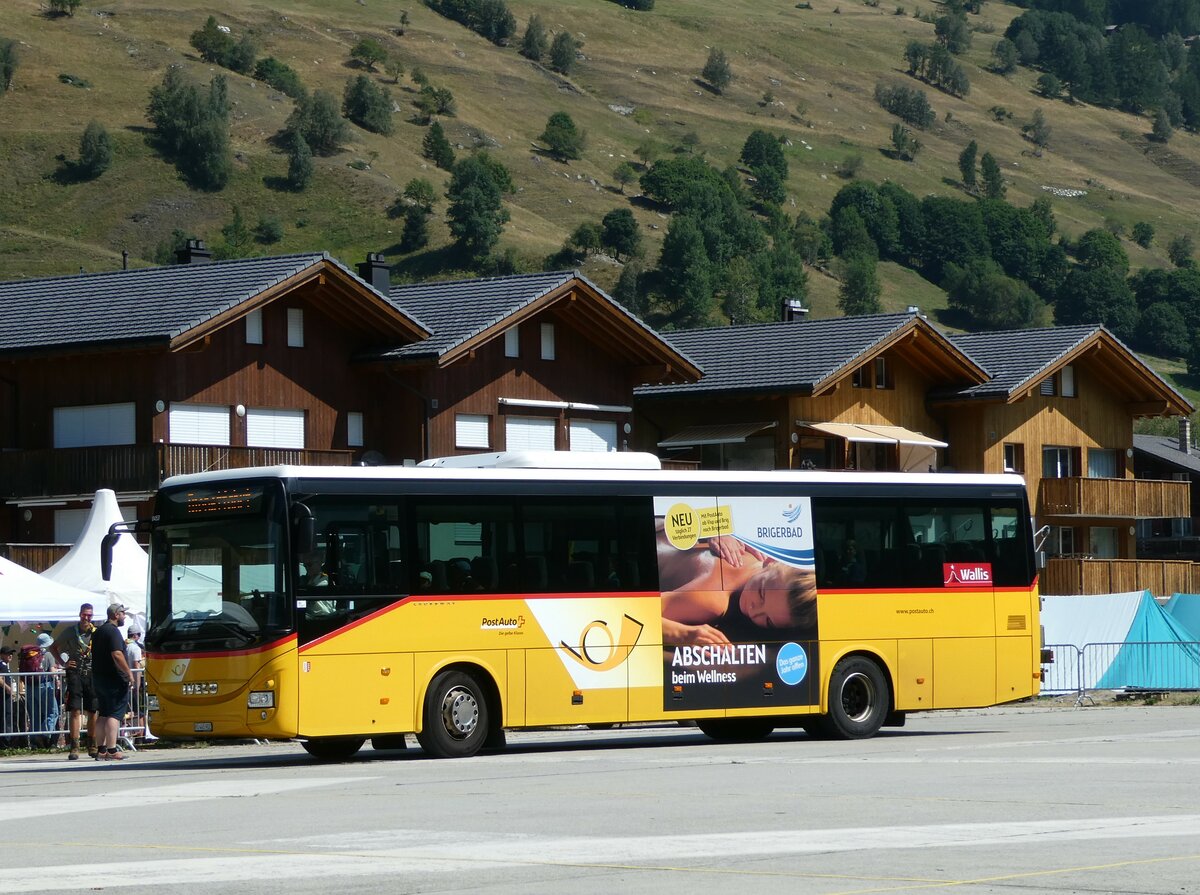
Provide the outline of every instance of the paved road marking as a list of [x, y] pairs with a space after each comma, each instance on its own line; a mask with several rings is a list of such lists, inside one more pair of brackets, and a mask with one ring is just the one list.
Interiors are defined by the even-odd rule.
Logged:
[[[409, 830], [371, 831], [356, 835], [350, 849], [345, 835], [269, 840], [245, 849], [194, 849], [214, 855], [139, 861], [131, 851], [119, 863], [55, 866], [54, 889], [85, 889], [119, 877], [123, 888], [205, 885], [219, 883], [375, 876], [402, 877], [494, 867], [500, 868], [564, 866], [701, 871], [685, 866], [687, 861], [709, 862], [715, 854], [727, 859], [884, 849], [923, 849], [953, 847], [1010, 846], [1027, 851], [1030, 846], [1086, 840], [1184, 838], [1200, 837], [1200, 815], [1160, 816], [838, 829], [770, 831], [663, 836], [542, 838], [522, 835], [484, 837], [476, 833]], [[8, 867], [0, 879], [0, 893], [43, 892], [46, 886], [44, 867]], [[908, 880], [918, 887], [954, 885], [950, 880]], [[755, 874], [759, 870], [725, 867], [722, 872]], [[138, 848], [180, 852], [177, 847], [145, 845]], [[1200, 855], [1175, 855], [1170, 860], [1200, 860]]]

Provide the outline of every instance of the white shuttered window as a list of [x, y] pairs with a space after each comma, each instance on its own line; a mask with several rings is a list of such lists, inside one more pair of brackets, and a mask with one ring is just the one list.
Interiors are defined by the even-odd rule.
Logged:
[[466, 414], [456, 414], [455, 423], [455, 443], [458, 448], [490, 448], [489, 427], [489, 419], [488, 415]]
[[247, 344], [263, 344], [262, 315], [261, 309], [249, 311], [246, 317], [246, 340]]
[[304, 336], [303, 309], [293, 308], [287, 309], [287, 343], [289, 347], [295, 347], [299, 348], [304, 347]]
[[247, 445], [251, 447], [263, 447], [301, 449], [305, 447], [304, 411], [260, 408], [247, 408], [246, 417], [246, 429]]
[[128, 403], [66, 407], [58, 407], [53, 409], [54, 448], [131, 444], [135, 443], [135, 403]]
[[554, 323], [543, 323], [540, 325], [541, 343], [541, 358], [544, 360], [554, 360], [556, 357], [555, 333]]
[[360, 412], [347, 412], [347, 444], [351, 447], [362, 447], [364, 442], [363, 425], [363, 414]]
[[570, 420], [570, 451], [613, 452], [617, 451], [617, 423], [609, 421], [589, 420]]
[[184, 444], [226, 446], [230, 445], [230, 409], [224, 405], [182, 404], [171, 404], [168, 421], [169, 441], [176, 444]]
[[506, 435], [506, 450], [555, 450], [555, 436], [556, 420], [552, 419], [531, 417], [506, 417], [505, 423]]

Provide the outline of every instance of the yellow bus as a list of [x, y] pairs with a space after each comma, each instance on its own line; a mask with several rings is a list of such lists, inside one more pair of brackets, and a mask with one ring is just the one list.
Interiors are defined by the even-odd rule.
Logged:
[[747, 472], [662, 471], [632, 455], [571, 462], [619, 468], [515, 468], [499, 454], [490, 469], [445, 462], [413, 467], [334, 468], [270, 467], [168, 478], [156, 496], [155, 516], [136, 525], [150, 534], [149, 626], [146, 645], [151, 730], [173, 738], [300, 738], [311, 755], [326, 760], [350, 757], [370, 738], [376, 748], [398, 747], [409, 733], [434, 757], [459, 757], [504, 745], [505, 729], [693, 720], [712, 739], [755, 739], [787, 726], [825, 737], [863, 738], [920, 710], [990, 706], [1037, 695], [1042, 673], [1037, 578], [1026, 489], [1018, 476], [797, 471]]

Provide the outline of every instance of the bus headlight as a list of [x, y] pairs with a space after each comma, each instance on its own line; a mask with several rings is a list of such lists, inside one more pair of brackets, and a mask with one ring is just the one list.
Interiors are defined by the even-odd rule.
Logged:
[[148, 711], [160, 711], [159, 701], [156, 694], [148, 694], [146, 706]]
[[260, 709], [265, 708], [275, 708], [275, 695], [274, 691], [250, 691], [248, 697], [247, 707]]

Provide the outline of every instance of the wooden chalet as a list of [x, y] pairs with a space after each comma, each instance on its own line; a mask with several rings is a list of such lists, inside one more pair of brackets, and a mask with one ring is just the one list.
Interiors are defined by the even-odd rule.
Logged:
[[669, 333], [665, 337], [706, 370], [700, 383], [643, 386], [636, 389], [641, 448], [707, 468], [800, 468], [1014, 472], [1024, 475], [1049, 557], [1041, 582], [1044, 593], [1104, 593], [1148, 587], [1158, 594], [1193, 590], [1191, 563], [1137, 557], [1136, 530], [1148, 520], [1189, 517], [1190, 502], [1187, 482], [1134, 478], [1132, 422], [1137, 417], [1191, 414], [1193, 406], [1101, 325], [945, 337], [916, 314], [891, 314]]
[[354, 273], [325, 252], [212, 263], [202, 243], [192, 241], [175, 266], [0, 283], [0, 540], [11, 559], [42, 569], [65, 549], [33, 546], [73, 542], [97, 488], [112, 488], [128, 516], [149, 512], [147, 501], [164, 478], [179, 473], [277, 463], [332, 465], [417, 462], [431, 456], [521, 447], [615, 450], [623, 448], [632, 428], [632, 390], [635, 383], [695, 381], [699, 368], [574, 271], [390, 288], [386, 264], [375, 254]]

